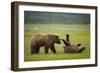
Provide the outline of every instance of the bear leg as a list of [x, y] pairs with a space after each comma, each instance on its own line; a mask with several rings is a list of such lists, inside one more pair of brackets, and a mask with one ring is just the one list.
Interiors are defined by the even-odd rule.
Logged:
[[33, 48], [35, 47], [31, 46], [31, 54], [34, 54], [35, 49]]
[[38, 53], [39, 49], [37, 46], [31, 46], [31, 54], [35, 54]]
[[31, 49], [31, 54], [35, 54], [36, 49], [32, 48], [34, 49]]
[[36, 52], [38, 55], [40, 48], [41, 47], [37, 47], [36, 50], [35, 54]]
[[49, 47], [45, 46], [44, 51], [45, 49], [45, 54], [48, 54]]
[[50, 48], [53, 53], [56, 53], [56, 50], [54, 46], [53, 46]]

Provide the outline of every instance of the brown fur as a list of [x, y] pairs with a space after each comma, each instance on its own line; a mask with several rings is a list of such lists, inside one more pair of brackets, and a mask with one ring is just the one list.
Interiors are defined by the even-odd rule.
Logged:
[[40, 47], [44, 46], [45, 53], [48, 53], [49, 47], [53, 53], [56, 53], [56, 50], [54, 45], [55, 43], [60, 44], [61, 43], [58, 35], [52, 34], [48, 34], [40, 33], [36, 35], [31, 39], [31, 54], [39, 53]]
[[77, 45], [71, 43], [69, 39], [69, 35], [66, 35], [66, 42], [63, 38], [62, 40], [64, 43], [65, 44], [64, 49], [64, 53], [81, 53], [84, 49], [85, 51], [85, 47], [82, 47], [81, 44], [77, 44]]

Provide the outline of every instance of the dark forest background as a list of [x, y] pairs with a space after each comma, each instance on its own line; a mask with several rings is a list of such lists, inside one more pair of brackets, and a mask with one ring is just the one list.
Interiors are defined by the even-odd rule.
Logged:
[[89, 24], [90, 22], [90, 14], [75, 13], [68, 13], [54, 12], [46, 12], [32, 11], [24, 11], [24, 23], [27, 24]]

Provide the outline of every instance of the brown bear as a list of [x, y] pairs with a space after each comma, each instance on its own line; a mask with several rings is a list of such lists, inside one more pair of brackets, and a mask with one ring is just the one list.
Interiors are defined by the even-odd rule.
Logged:
[[85, 51], [85, 47], [82, 47], [81, 44], [77, 44], [77, 45], [71, 43], [69, 39], [69, 35], [67, 33], [66, 36], [66, 42], [64, 39], [60, 39], [64, 42], [65, 46], [63, 47], [64, 49], [64, 53], [81, 53], [84, 49]]
[[40, 33], [36, 34], [33, 38], [32, 36], [31, 42], [31, 46], [30, 44], [31, 48], [31, 54], [35, 54], [39, 53], [40, 47], [44, 46], [45, 54], [47, 54], [49, 49], [50, 48], [53, 53], [56, 53], [56, 50], [54, 45], [55, 43], [60, 44], [61, 43], [60, 40], [59, 36], [55, 34], [47, 34], [43, 33]]

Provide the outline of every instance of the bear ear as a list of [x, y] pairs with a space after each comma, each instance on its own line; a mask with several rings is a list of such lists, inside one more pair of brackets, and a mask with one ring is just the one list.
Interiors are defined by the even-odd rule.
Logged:
[[57, 34], [55, 37], [56, 38], [58, 38]]

